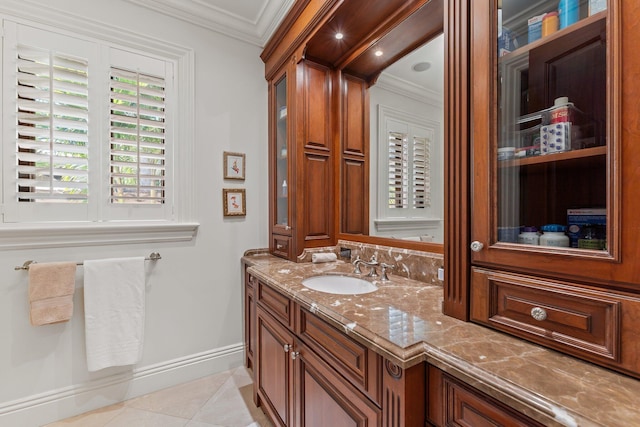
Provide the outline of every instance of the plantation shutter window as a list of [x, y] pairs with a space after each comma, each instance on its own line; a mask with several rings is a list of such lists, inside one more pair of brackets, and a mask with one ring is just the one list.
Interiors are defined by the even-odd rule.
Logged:
[[407, 132], [401, 132], [393, 130], [388, 131], [388, 150], [387, 154], [388, 170], [388, 186], [389, 190], [388, 207], [392, 209], [423, 209], [430, 206], [430, 139], [418, 129], [407, 126]]
[[17, 94], [16, 183], [16, 195], [18, 202], [86, 203], [89, 193], [88, 181], [89, 167], [89, 137], [88, 64], [87, 60], [62, 53], [18, 44], [16, 51]]
[[[123, 225], [128, 221], [140, 224], [151, 221], [155, 225], [170, 225], [183, 216], [192, 196], [186, 194], [176, 197], [174, 188], [191, 180], [191, 173], [175, 174], [175, 165], [191, 155], [193, 144], [190, 131], [178, 125], [176, 118], [189, 109], [190, 95], [187, 90], [181, 100], [176, 96], [179, 77], [174, 72], [181, 60], [162, 56], [162, 46], [146, 53], [143, 42], [135, 47], [124, 47], [114, 42], [98, 40], [70, 32], [20, 23], [5, 19], [1, 53], [2, 115], [1, 127], [3, 144], [0, 148], [0, 185], [2, 197], [0, 204], [0, 229], [2, 224], [40, 224], [44, 227], [88, 226], [109, 223]], [[183, 140], [178, 154], [175, 144], [175, 134], [180, 134]]]
[[112, 203], [165, 204], [166, 161], [165, 152], [165, 79], [112, 66], [110, 76], [110, 199]]

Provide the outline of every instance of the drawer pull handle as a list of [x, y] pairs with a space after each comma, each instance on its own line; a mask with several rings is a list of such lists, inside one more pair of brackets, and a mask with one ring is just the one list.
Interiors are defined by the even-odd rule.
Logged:
[[484, 247], [483, 243], [482, 243], [478, 241], [473, 241], [470, 245], [470, 249], [475, 252], [480, 252], [483, 248]]
[[285, 353], [287, 353], [292, 349], [292, 345], [288, 344], [284, 344], [283, 348]]
[[292, 360], [296, 360], [300, 353], [296, 351], [292, 351], [294, 352], [291, 352], [291, 358]]
[[547, 315], [546, 310], [540, 307], [535, 307], [531, 309], [531, 315], [535, 320], [542, 321], [546, 319]]
[[276, 246], [278, 250], [279, 248], [279, 250], [283, 248], [283, 245], [282, 244], [277, 244]]

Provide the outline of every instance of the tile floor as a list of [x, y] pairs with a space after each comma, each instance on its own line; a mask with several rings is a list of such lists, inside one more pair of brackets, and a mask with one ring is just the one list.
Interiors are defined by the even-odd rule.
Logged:
[[43, 427], [273, 427], [267, 417], [253, 404], [251, 376], [244, 367], [235, 369], [182, 384], [67, 419], [49, 424]]

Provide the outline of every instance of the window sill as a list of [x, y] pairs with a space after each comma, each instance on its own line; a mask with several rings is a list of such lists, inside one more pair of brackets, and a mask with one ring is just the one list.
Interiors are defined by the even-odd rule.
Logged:
[[142, 223], [125, 222], [119, 223], [83, 224], [78, 223], [62, 224], [7, 225], [0, 226], [0, 250], [7, 250], [105, 245], [190, 241], [195, 237], [199, 224], [195, 223], [146, 222]]
[[412, 218], [408, 219], [404, 218], [386, 218], [384, 219], [378, 219], [374, 220], [376, 231], [381, 232], [388, 232], [419, 229], [431, 229], [439, 227], [442, 221], [440, 218], [431, 218], [427, 219], [423, 218]]

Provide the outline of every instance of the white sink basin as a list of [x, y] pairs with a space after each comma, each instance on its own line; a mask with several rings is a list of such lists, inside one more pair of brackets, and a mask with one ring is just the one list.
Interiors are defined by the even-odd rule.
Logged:
[[361, 294], [373, 292], [377, 290], [376, 286], [370, 282], [356, 277], [337, 275], [324, 275], [320, 276], [316, 276], [305, 279], [302, 282], [303, 286], [318, 291], [327, 293], [347, 295], [348, 294]]

